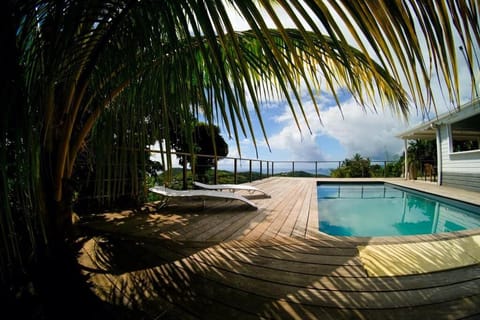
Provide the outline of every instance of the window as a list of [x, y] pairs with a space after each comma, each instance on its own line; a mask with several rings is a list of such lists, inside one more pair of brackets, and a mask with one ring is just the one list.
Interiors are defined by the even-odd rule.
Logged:
[[454, 152], [461, 152], [475, 150], [480, 150], [480, 114], [474, 116], [451, 124], [452, 150]]

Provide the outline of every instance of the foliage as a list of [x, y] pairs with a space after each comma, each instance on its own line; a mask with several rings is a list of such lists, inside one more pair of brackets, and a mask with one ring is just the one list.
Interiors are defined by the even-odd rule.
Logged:
[[[173, 178], [170, 182], [170, 187], [176, 189], [183, 189], [183, 168], [172, 168], [172, 176]], [[242, 171], [237, 173], [237, 183], [245, 183], [261, 179], [264, 175], [261, 176], [259, 172], [252, 172], [250, 176], [249, 172]], [[230, 184], [235, 182], [234, 173], [230, 171], [224, 170], [217, 170], [217, 183], [222, 184]], [[167, 177], [165, 177], [162, 172], [159, 176], [157, 180], [150, 179], [148, 185], [148, 186], [152, 186], [156, 184], [163, 185], [167, 181]], [[214, 170], [210, 169], [205, 172], [206, 183], [214, 183]], [[187, 180], [188, 184], [187, 188], [194, 188], [193, 183], [194, 178], [191, 170], [187, 170]], [[154, 195], [149, 195], [152, 196], [148, 199], [157, 199]]]
[[345, 159], [338, 168], [331, 171], [331, 176], [337, 178], [344, 178], [367, 177], [400, 177], [403, 171], [403, 157], [400, 157], [397, 161], [389, 162], [385, 162], [383, 166], [379, 164], [371, 164], [370, 159], [362, 157], [361, 155], [357, 153], [350, 159]]
[[336, 178], [365, 177], [371, 177], [370, 166], [370, 159], [364, 158], [359, 154], [357, 153], [350, 159], [345, 159], [342, 163], [339, 168], [331, 171], [331, 176]]
[[[277, 174], [275, 174], [275, 176], [294, 177], [315, 177], [315, 174], [310, 173], [305, 171], [292, 171], [288, 172], [284, 172]], [[318, 174], [317, 177], [327, 177], [327, 176], [320, 174]]]
[[384, 167], [378, 164], [372, 164], [369, 168], [371, 178], [372, 177], [383, 177], [384, 175]]
[[408, 158], [414, 160], [424, 163], [424, 162], [428, 162], [432, 163], [436, 162], [437, 153], [436, 148], [436, 140], [428, 140], [418, 139], [409, 141], [407, 150]]
[[[226, 170], [217, 170], [217, 183], [222, 184], [232, 184], [236, 182], [237, 184], [247, 183], [264, 178], [266, 177], [265, 173], [261, 174], [257, 171], [247, 172], [249, 171], [240, 171], [236, 173], [236, 181], [234, 176], [234, 172]], [[183, 168], [172, 168], [172, 178], [169, 182], [170, 186], [175, 189], [183, 189]], [[315, 177], [315, 175], [311, 173], [303, 171], [296, 171], [294, 172], [285, 172], [274, 174], [274, 176], [291, 177]], [[149, 178], [147, 184], [148, 187], [155, 185], [162, 185], [167, 182], [167, 178], [162, 172], [157, 179]], [[205, 172], [206, 183], [210, 183], [213, 184], [215, 180], [215, 171], [210, 169]], [[191, 170], [187, 170], [187, 188], [194, 188], [193, 183], [194, 178]], [[154, 201], [160, 198], [154, 194], [148, 194], [148, 201]], [[329, 177], [320, 174], [316, 177]]]
[[427, 163], [432, 164], [432, 165], [437, 163], [436, 140], [426, 140], [418, 139], [410, 141], [407, 150], [409, 170], [413, 170], [412, 175], [414, 175], [413, 179], [415, 179], [418, 172], [423, 171], [423, 166]]
[[388, 177], [401, 177], [404, 171], [404, 157], [403, 155], [396, 161], [387, 163], [386, 168], [385, 176]]
[[[202, 182], [207, 182], [206, 172], [211, 168], [215, 166], [215, 162], [223, 158], [228, 155], [228, 145], [220, 134], [220, 130], [217, 126], [213, 126], [203, 123], [197, 123], [194, 128], [192, 133], [192, 137], [185, 137], [182, 133], [174, 132], [171, 133], [172, 146], [176, 152], [191, 153], [185, 156], [181, 155], [176, 157], [180, 158], [179, 164], [183, 165], [186, 160], [193, 169], [197, 179]], [[191, 154], [211, 155], [216, 157], [193, 157]]]
[[[117, 209], [123, 209], [137, 207], [144, 203], [147, 199], [148, 193], [144, 195], [143, 188], [146, 184], [147, 179], [154, 181], [157, 179], [158, 172], [164, 169], [160, 162], [151, 160], [149, 151], [139, 150], [127, 154], [120, 162], [115, 154], [119, 151], [113, 148], [111, 154], [112, 160], [106, 163], [96, 164], [96, 158], [94, 154], [85, 150], [79, 153], [72, 181], [75, 192], [73, 207], [76, 214], [80, 215], [96, 213], [108, 210]], [[143, 157], [145, 161], [141, 164], [137, 162], [137, 167], [132, 166], [132, 162]], [[110, 197], [106, 197], [100, 190], [111, 193], [115, 196]], [[100, 171], [107, 171], [109, 175], [108, 179], [103, 179], [103, 173]], [[142, 186], [142, 191], [140, 192], [138, 186]]]
[[[1, 288], [9, 291], [5, 295], [16, 296], [18, 292], [52, 292], [53, 282], [58, 285], [57, 299], [51, 299], [53, 308], [67, 302], [69, 283], [62, 277], [71, 276], [72, 266], [72, 208], [76, 193], [75, 176], [81, 153], [93, 152], [98, 194], [114, 199], [127, 188], [130, 195], [141, 195], [145, 188], [138, 169], [145, 170], [145, 146], [156, 140], [166, 142], [166, 152], [170, 151], [169, 133], [173, 130], [189, 130], [191, 121], [202, 115], [208, 123], [222, 125], [240, 146], [240, 136], [250, 135], [256, 145], [253, 125], [257, 119], [265, 137], [260, 100], [274, 95], [286, 99], [299, 129], [309, 130], [309, 121], [319, 121], [320, 111], [316, 105], [318, 119], [309, 120], [303, 108], [301, 88], [305, 87], [314, 105], [321, 88], [329, 91], [340, 106], [337, 90], [340, 86], [353, 95], [362, 106], [378, 103], [380, 107], [387, 105], [398, 114], [406, 116], [410, 99], [424, 111], [429, 111], [435, 74], [444, 83], [451, 104], [458, 105], [460, 100], [456, 49], [462, 44], [474, 87], [475, 61], [480, 41], [478, 5], [475, 1], [461, 0], [437, 3], [422, 1], [389, 2], [386, 6], [370, 1], [267, 1], [125, 0], [95, 1], [22, 0], [5, 2], [1, 12], [2, 61], [6, 67], [0, 88], [3, 107], [0, 123], [0, 226], [0, 262]], [[228, 14], [227, 4], [244, 18], [251, 30], [236, 31]], [[296, 28], [286, 29], [273, 4], [280, 6], [293, 22]], [[52, 284], [41, 277], [32, 280], [32, 270], [48, 271]], [[103, 182], [111, 179], [125, 181], [117, 185]], [[352, 35], [350, 42], [341, 26], [345, 26]], [[425, 39], [427, 49], [424, 53], [419, 39]], [[274, 30], [268, 27], [266, 20], [274, 21]], [[301, 118], [306, 121], [306, 128], [300, 128]], [[407, 89], [399, 84], [406, 78]], [[162, 167], [172, 167], [168, 160]]]

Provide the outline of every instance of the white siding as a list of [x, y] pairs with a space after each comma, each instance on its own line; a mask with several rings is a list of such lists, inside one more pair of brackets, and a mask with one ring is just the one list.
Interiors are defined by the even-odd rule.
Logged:
[[440, 135], [441, 135], [440, 139], [441, 143], [442, 163], [442, 172], [444, 172], [446, 168], [450, 168], [451, 166], [449, 155], [450, 145], [449, 141], [450, 141], [449, 137], [448, 126], [443, 124], [440, 128]]
[[451, 147], [449, 129], [449, 125], [444, 124], [440, 126], [442, 161], [442, 184], [449, 185], [472, 190], [480, 191], [480, 151], [457, 153], [451, 153]]
[[442, 161], [443, 171], [446, 172], [478, 173], [480, 174], [480, 151], [469, 152], [459, 153], [451, 153], [450, 150], [451, 149], [450, 142], [450, 137], [447, 125], [442, 125], [440, 130], [441, 138]]

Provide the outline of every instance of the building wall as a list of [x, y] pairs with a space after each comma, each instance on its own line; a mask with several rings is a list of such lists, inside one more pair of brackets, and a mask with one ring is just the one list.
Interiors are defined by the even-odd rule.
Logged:
[[448, 186], [456, 187], [480, 192], [480, 150], [456, 153], [451, 152], [449, 125], [444, 123], [440, 128], [440, 135], [442, 158], [442, 184]]

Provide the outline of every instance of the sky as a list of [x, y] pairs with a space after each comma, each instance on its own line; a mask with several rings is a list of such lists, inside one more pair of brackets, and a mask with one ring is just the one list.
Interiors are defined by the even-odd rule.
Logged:
[[[409, 116], [407, 121], [393, 114], [386, 105], [383, 110], [362, 109], [349, 94], [341, 91], [336, 93], [340, 96], [342, 111], [337, 105], [331, 94], [324, 91], [321, 95], [317, 96], [316, 101], [320, 109], [320, 120], [315, 111], [313, 102], [308, 94], [302, 94], [302, 103], [311, 129], [310, 133], [304, 120], [300, 119], [301, 132], [295, 123], [288, 104], [285, 99], [272, 98], [261, 103], [262, 118], [264, 122], [267, 139], [265, 139], [258, 123], [254, 123], [256, 142], [256, 148], [251, 136], [241, 136], [239, 149], [234, 138], [229, 136], [224, 127], [220, 125], [221, 134], [230, 147], [228, 157], [239, 157], [249, 159], [284, 161], [314, 160], [321, 161], [341, 161], [352, 156], [357, 153], [372, 160], [396, 160], [402, 154], [404, 142], [395, 136], [400, 133], [434, 116], [434, 112], [424, 116], [415, 106], [411, 106]], [[449, 111], [448, 102], [442, 103], [441, 88], [438, 86], [433, 88], [438, 104], [438, 114]], [[230, 15], [237, 30], [243, 30], [248, 29], [248, 25], [237, 15], [232, 11]], [[469, 73], [463, 59], [460, 63], [460, 78], [463, 83], [470, 83]], [[471, 96], [468, 84], [465, 92], [461, 93], [462, 103], [470, 102]], [[223, 159], [220, 163], [220, 168], [232, 171], [232, 161]], [[289, 27], [289, 19], [285, 17], [282, 21]]]
[[[392, 113], [387, 106], [382, 110], [362, 109], [349, 94], [341, 94], [342, 113], [331, 95], [324, 93], [316, 99], [321, 111], [321, 122], [315, 112], [312, 100], [307, 94], [302, 95], [302, 104], [306, 111], [308, 121], [311, 127], [311, 134], [306, 128], [305, 122], [301, 120], [302, 133], [297, 127], [286, 100], [276, 100], [267, 101], [262, 104], [262, 113], [270, 149], [268, 147], [261, 131], [257, 130], [255, 136], [259, 139], [256, 150], [251, 138], [245, 137], [241, 140], [239, 152], [235, 139], [231, 139], [222, 127], [222, 135], [229, 145], [229, 157], [257, 158], [267, 160], [328, 160], [339, 161], [349, 158], [358, 153], [373, 160], [395, 160], [402, 154], [405, 142], [395, 136], [424, 121], [428, 121], [431, 117], [435, 117], [435, 112], [424, 116], [415, 106], [411, 106], [408, 121], [400, 118]], [[440, 86], [435, 86], [434, 90], [438, 104], [438, 114], [452, 110], [446, 101], [442, 103], [442, 96]], [[461, 83], [470, 83], [468, 70], [464, 61], [460, 59], [460, 75]], [[238, 30], [249, 29], [244, 21], [232, 11], [231, 16]], [[471, 96], [468, 84], [465, 91], [461, 93], [463, 103], [470, 101]], [[289, 18], [283, 16], [282, 21], [288, 25]]]

